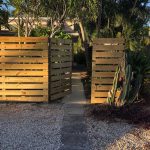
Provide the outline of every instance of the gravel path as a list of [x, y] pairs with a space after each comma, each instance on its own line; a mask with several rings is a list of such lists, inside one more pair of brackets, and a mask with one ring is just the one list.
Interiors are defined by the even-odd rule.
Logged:
[[95, 118], [89, 118], [88, 116], [87, 120], [88, 132], [90, 144], [91, 145], [90, 148], [92, 150], [149, 150], [150, 148], [150, 130], [137, 128], [135, 126], [122, 122], [111, 123], [104, 121], [100, 121], [93, 119]]
[[63, 111], [62, 104], [0, 104], [0, 150], [28, 150], [30, 149], [35, 150], [33, 149], [40, 150], [58, 150], [61, 145], [61, 139], [60, 130], [63, 117]]
[[84, 114], [84, 107], [87, 103], [84, 94], [83, 87], [80, 80], [78, 73], [75, 77], [73, 84], [73, 91], [71, 95], [62, 100], [62, 103], [42, 104], [31, 104], [25, 103], [21, 104], [17, 103], [0, 104], [0, 150], [150, 150], [150, 130], [146, 129], [138, 128], [130, 124], [128, 124], [122, 121], [114, 122], [99, 121], [91, 117]]

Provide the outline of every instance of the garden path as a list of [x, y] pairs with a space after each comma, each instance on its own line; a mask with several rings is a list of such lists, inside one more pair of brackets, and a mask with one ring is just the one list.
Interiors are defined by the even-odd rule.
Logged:
[[81, 82], [81, 77], [80, 73], [73, 73], [72, 78], [72, 93], [63, 100], [64, 102], [64, 114], [61, 131], [61, 141], [63, 146], [59, 149], [62, 150], [88, 150], [89, 148], [89, 144], [87, 132], [87, 127], [85, 121], [84, 111], [85, 107], [84, 107], [87, 103], [87, 101], [84, 94], [83, 84]]

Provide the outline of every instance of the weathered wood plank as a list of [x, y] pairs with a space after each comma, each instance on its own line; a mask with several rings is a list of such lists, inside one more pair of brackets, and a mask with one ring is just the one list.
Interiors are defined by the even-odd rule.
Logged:
[[91, 102], [92, 104], [96, 104], [100, 103], [98, 104], [102, 103], [106, 103], [106, 100], [108, 99], [104, 98], [99, 98], [91, 97]]
[[0, 85], [0, 89], [48, 89], [48, 84], [47, 83], [41, 84], [26, 84], [20, 83], [22, 84], [8, 84]]
[[59, 75], [51, 76], [51, 81], [55, 81], [64, 79], [68, 79], [71, 78], [71, 74], [62, 74], [64, 75]]
[[1, 36], [3, 37], [0, 36], [0, 42], [11, 42], [9, 43], [14, 42], [41, 42], [39, 43], [46, 42], [47, 43], [48, 42], [48, 38], [46, 37], [5, 37]]
[[121, 59], [114, 59], [110, 58], [112, 59], [107, 59], [99, 58], [101, 59], [97, 59], [93, 62], [96, 64], [120, 64], [121, 63]]
[[93, 78], [98, 77], [114, 77], [115, 73], [116, 72], [94, 72]]
[[0, 56], [39, 56], [44, 57], [42, 56], [47, 57], [48, 57], [48, 50], [42, 51], [35, 51], [37, 50], [34, 51], [30, 50], [32, 51], [27, 50], [29, 51], [23, 50], [19, 51], [21, 50], [8, 51], [6, 50], [4, 51], [0, 51]]
[[113, 78], [109, 79], [110, 78], [105, 79], [103, 78], [99, 79], [93, 78], [92, 81], [93, 84], [113, 84]]
[[54, 89], [54, 86], [51, 90], [51, 94], [60, 93], [65, 91], [66, 90], [70, 90], [71, 88], [71, 86], [69, 85], [64, 85], [66, 86], [55, 87]]
[[40, 49], [48, 49], [48, 44], [0, 44], [0, 49], [5, 49], [6, 50], [7, 49], [12, 50], [16, 50], [16, 49], [20, 50], [29, 49], [35, 50]]
[[0, 56], [0, 62], [3, 63], [9, 62], [12, 63], [48, 63], [48, 58], [33, 58], [35, 57], [31, 58], [25, 57], [25, 58], [11, 57], [1, 58]]
[[72, 62], [72, 57], [68, 56], [65, 56], [61, 57], [57, 55], [55, 57], [51, 57], [51, 61], [52, 63], [55, 62], [59, 61], [60, 63], [60, 61], [63, 62]]
[[102, 71], [115, 71], [117, 67], [117, 65], [94, 65], [93, 67], [93, 71], [97, 71], [95, 70]]
[[93, 53], [93, 58], [95, 58], [108, 57], [106, 58], [111, 57], [111, 58], [114, 57], [118, 57], [116, 58], [121, 57], [125, 56], [124, 55], [124, 52], [105, 52], [97, 51]]
[[21, 95], [19, 96], [24, 95], [24, 96], [27, 95], [37, 95], [35, 96], [42, 95], [48, 95], [48, 90], [9, 90], [1, 91], [0, 89], [0, 95], [8, 95], [6, 96], [11, 95]]
[[44, 70], [45, 71], [0, 71], [0, 76], [48, 76], [48, 71]]
[[106, 97], [107, 99], [108, 95], [108, 92], [95, 92], [91, 94], [93, 95], [93, 96], [98, 98], [102, 98]]
[[124, 45], [94, 45], [93, 48], [94, 51], [102, 50], [103, 51], [114, 51], [118, 50], [123, 51], [124, 49]]
[[0, 97], [0, 101], [10, 101], [23, 102], [48, 102], [48, 97], [47, 96], [39, 97], [33, 96], [35, 97], [25, 97], [19, 96], [21, 97]]
[[46, 82], [47, 84], [48, 80], [48, 75], [47, 77], [45, 76], [43, 77], [6, 77], [4, 78], [0, 77], [0, 82], [9, 82], [7, 83], [16, 82], [21, 82], [25, 83], [26, 82], [30, 82], [34, 83], [41, 82], [45, 83]]
[[0, 64], [0, 69], [39, 69], [48, 70], [48, 63], [43, 63], [45, 64], [37, 64], [39, 65], [35, 64]]
[[51, 53], [51, 57], [59, 57], [57, 56], [61, 57], [66, 56], [64, 57], [68, 56], [71, 57], [73, 55], [69, 52], [63, 51], [52, 51]]
[[55, 94], [51, 96], [51, 100], [54, 100], [59, 99], [67, 95], [68, 94], [70, 94], [70, 90], [68, 91], [66, 91], [61, 93]]
[[53, 68], [59, 68], [70, 67], [68, 68], [72, 67], [72, 62], [65, 62], [67, 63], [63, 62], [65, 63], [52, 63], [51, 66]]
[[125, 40], [122, 38], [95, 38], [93, 42], [93, 44], [103, 44], [107, 43], [114, 44], [124, 44]]
[[51, 75], [59, 74], [69, 72], [71, 72], [71, 68], [64, 68], [62, 69], [51, 69]]
[[111, 90], [112, 86], [110, 85], [100, 85], [102, 86], [98, 85], [99, 86], [92, 85], [92, 91], [96, 91], [94, 92], [98, 91], [96, 92], [101, 91], [107, 91]]

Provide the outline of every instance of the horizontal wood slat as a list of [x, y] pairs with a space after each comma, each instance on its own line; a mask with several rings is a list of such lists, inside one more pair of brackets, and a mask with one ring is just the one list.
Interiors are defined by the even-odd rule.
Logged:
[[51, 62], [52, 60], [51, 67], [51, 100], [53, 100], [61, 98], [70, 93], [71, 89], [71, 81], [72, 63], [72, 41], [70, 40], [52, 39], [51, 42], [52, 42], [51, 49]]
[[1, 49], [9, 50], [7, 49], [11, 50], [15, 49], [16, 51], [16, 49], [20, 50], [29, 49], [35, 50], [40, 49], [48, 49], [48, 45], [46, 44], [1, 44], [0, 46], [0, 50]]
[[48, 81], [48, 77], [44, 76], [45, 77], [36, 77], [38, 78], [34, 77], [26, 77], [28, 78], [24, 77], [4, 77], [6, 78], [0, 77], [0, 82], [10, 82], [8, 83], [15, 82], [22, 82], [22, 83], [26, 82], [30, 83], [29, 82], [35, 83], [40, 82], [46, 83]]
[[39, 97], [34, 96], [30, 97], [32, 96], [25, 97], [21, 96], [17, 97], [12, 96], [14, 97], [10, 96], [12, 97], [0, 97], [0, 101], [10, 101], [19, 102], [17, 101], [22, 102], [47, 102], [48, 98], [48, 96], [45, 96]]
[[122, 38], [96, 38], [95, 40], [94, 38], [93, 44], [96, 45], [94, 44], [99, 44], [104, 45], [105, 43], [118, 44], [124, 44], [125, 40]]
[[94, 65], [93, 67], [93, 71], [112, 71], [116, 70], [117, 66], [118, 65]]
[[0, 84], [0, 89], [48, 89], [48, 84], [44, 83], [45, 84], [38, 84], [30, 83], [32, 84], [27, 84], [19, 83], [21, 84], [17, 83], [19, 84]]
[[39, 102], [43, 102], [48, 101], [48, 38], [26, 37], [0, 37], [0, 91], [0, 101], [8, 101]]
[[100, 57], [98, 58], [105, 57], [112, 57], [110, 58], [115, 57], [123, 57], [124, 53], [122, 52], [101, 52], [97, 51], [93, 54], [93, 58], [97, 58]]
[[55, 94], [51, 96], [51, 100], [54, 100], [59, 99], [69, 94], [70, 94], [70, 90], [66, 91], [65, 91], [61, 93]]
[[37, 50], [33, 51], [30, 51], [28, 50], [29, 51], [25, 50], [17, 51], [19, 50], [15, 51], [10, 51], [6, 50], [8, 51], [4, 50], [6, 51], [0, 51], [0, 56], [43, 56], [47, 57], [48, 53], [47, 49], [46, 51], [35, 51]]
[[44, 57], [42, 58], [31, 58], [25, 57], [25, 58], [11, 57], [1, 58], [0, 56], [0, 63], [48, 63], [48, 59]]
[[7, 42], [8, 44], [14, 42], [31, 42], [31, 43], [35, 42], [38, 43], [36, 42], [43, 43], [47, 43], [48, 42], [48, 38], [44, 37], [10, 37], [6, 36], [8, 37], [0, 37], [0, 42]]
[[6, 90], [4, 91], [0, 90], [0, 95], [18, 95], [22, 96], [33, 95], [31, 96], [36, 95], [48, 95], [48, 90]]
[[92, 76], [91, 95], [91, 103], [106, 103], [107, 98], [109, 90], [111, 90], [113, 82], [114, 74], [115, 76], [116, 67], [121, 64], [124, 63], [124, 59], [125, 55], [124, 50], [124, 39], [116, 38], [101, 38], [99, 39], [95, 39], [93, 42], [93, 46], [92, 61], [93, 59], [92, 66]]
[[48, 63], [43, 63], [45, 64], [37, 64], [39, 65], [35, 64], [0, 64], [0, 69], [41, 69], [48, 70]]
[[48, 76], [48, 71], [10, 71], [4, 70], [6, 71], [0, 71], [0, 76]]
[[93, 62], [96, 64], [117, 64], [122, 60], [118, 59], [106, 59], [100, 58], [102, 59], [97, 59]]
[[124, 50], [124, 45], [95, 45], [93, 48], [94, 51], [103, 50], [108, 51], [106, 50], [111, 51]]

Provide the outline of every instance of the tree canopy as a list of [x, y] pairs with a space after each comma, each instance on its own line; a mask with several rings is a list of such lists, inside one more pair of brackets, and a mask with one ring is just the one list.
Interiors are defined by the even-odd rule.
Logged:
[[[82, 34], [82, 39], [86, 41], [90, 41], [94, 36], [101, 37], [124, 37], [127, 42], [127, 47], [134, 50], [138, 47], [143, 43], [143, 37], [148, 33], [144, 27], [147, 23], [149, 19], [149, 14], [148, 0], [89, 0], [49, 0], [9, 0], [9, 4], [15, 8], [13, 15], [19, 17], [20, 19], [24, 17], [25, 19], [19, 22], [20, 26], [22, 22], [27, 25], [24, 31], [26, 36], [30, 36], [30, 31], [32, 28], [34, 21], [41, 17], [49, 17], [49, 25], [48, 23], [49, 33], [50, 37], [53, 37], [57, 32], [61, 30], [65, 20], [69, 18], [75, 20], [79, 27]], [[29, 20], [29, 17], [32, 18], [32, 22]]]
[[4, 5], [7, 5], [2, 1], [4, 0], [0, 0], [0, 29], [1, 31], [1, 27], [2, 25], [8, 27], [8, 11], [3, 8]]

